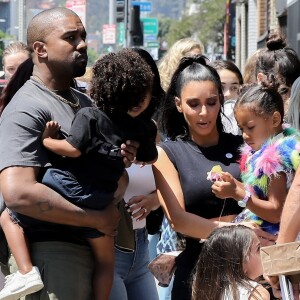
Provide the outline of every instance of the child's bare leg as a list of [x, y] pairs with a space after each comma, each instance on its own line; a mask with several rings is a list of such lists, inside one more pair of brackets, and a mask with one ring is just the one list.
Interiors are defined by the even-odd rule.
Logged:
[[17, 224], [13, 222], [7, 210], [4, 210], [1, 216], [1, 226], [3, 230], [7, 240], [10, 249], [15, 259], [18, 269], [21, 274], [25, 274], [31, 271], [33, 266], [30, 255], [29, 250], [27, 239], [22, 228]]
[[129, 179], [127, 171], [125, 170], [123, 174], [120, 178], [118, 182], [118, 187], [114, 194], [114, 204], [116, 204], [120, 202], [123, 198], [129, 182]]
[[108, 300], [112, 286], [113, 282], [114, 270], [114, 238], [110, 236], [105, 235], [105, 236], [93, 239], [88, 239], [92, 249], [94, 255], [95, 261], [94, 275], [93, 279], [94, 295], [94, 300]]

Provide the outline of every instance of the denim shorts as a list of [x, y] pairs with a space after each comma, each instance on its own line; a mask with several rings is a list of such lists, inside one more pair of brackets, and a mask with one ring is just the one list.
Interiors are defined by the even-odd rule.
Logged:
[[[57, 192], [70, 202], [80, 207], [101, 210], [105, 208], [113, 199], [113, 192], [99, 189], [95, 189], [93, 185], [81, 185], [77, 180], [70, 172], [53, 168], [49, 168], [46, 172], [43, 178], [42, 183], [46, 185]], [[24, 228], [29, 228], [36, 225], [45, 224], [50, 228], [53, 224], [35, 219], [24, 215], [18, 214], [8, 210], [11, 218], [13, 222], [18, 224]], [[83, 238], [97, 238], [103, 236], [104, 234], [93, 228], [80, 228]]]
[[[57, 192], [70, 202], [80, 207], [92, 209], [101, 210], [105, 208], [109, 204], [113, 201], [114, 192], [108, 191], [103, 190], [105, 189], [96, 189], [93, 185], [89, 184], [81, 184], [74, 176], [71, 172], [64, 170], [57, 169], [53, 168], [49, 168], [45, 173], [42, 182], [44, 184]], [[90, 228], [86, 228], [85, 231], [86, 232], [85, 237], [88, 238], [97, 238], [104, 235], [104, 234], [95, 229]]]
[[48, 168], [41, 182], [60, 194], [69, 201], [77, 206], [82, 207], [93, 209], [101, 210], [108, 206], [113, 200], [114, 191], [107, 191], [103, 188], [96, 188], [93, 185], [79, 182], [77, 178], [69, 171], [52, 168]]

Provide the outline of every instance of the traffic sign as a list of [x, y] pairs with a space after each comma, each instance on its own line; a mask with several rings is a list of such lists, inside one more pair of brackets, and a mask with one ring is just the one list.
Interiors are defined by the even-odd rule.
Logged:
[[131, 4], [132, 2], [132, 6], [140, 6], [140, 12], [152, 12], [152, 2], [144, 2], [132, 1]]
[[86, 25], [86, 9], [87, 11], [86, 4], [86, 0], [67, 0], [66, 3], [66, 8], [68, 8], [72, 10], [78, 15], [82, 22], [85, 27]]
[[144, 34], [144, 41], [148, 42], [149, 41], [150, 42], [157, 41], [157, 35], [152, 35]]
[[159, 48], [160, 47], [159, 42], [146, 42], [146, 47], [149, 48]]
[[103, 24], [102, 29], [102, 40], [103, 44], [115, 44], [116, 42], [116, 25], [114, 24]]
[[123, 45], [125, 38], [125, 26], [124, 22], [120, 22], [122, 23], [118, 23], [117, 30], [117, 44], [119, 45]]
[[144, 35], [157, 35], [158, 33], [158, 19], [156, 18], [141, 18], [141, 20], [143, 23], [143, 31]]

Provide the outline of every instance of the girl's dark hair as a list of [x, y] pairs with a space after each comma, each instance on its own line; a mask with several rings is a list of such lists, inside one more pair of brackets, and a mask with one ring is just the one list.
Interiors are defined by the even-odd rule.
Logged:
[[[221, 107], [223, 106], [224, 99], [222, 89], [221, 81], [217, 71], [206, 63], [206, 57], [202, 56], [195, 56], [191, 57], [186, 57], [182, 58], [177, 68], [172, 77], [169, 88], [167, 92], [165, 100], [162, 106], [162, 113], [159, 125], [163, 133], [167, 135], [169, 138], [174, 140], [177, 136], [188, 137], [188, 131], [187, 124], [182, 113], [179, 113], [176, 107], [175, 100], [176, 97], [180, 98], [182, 89], [187, 83], [194, 81], [210, 81], [214, 83], [218, 90]], [[219, 132], [223, 131], [223, 125], [221, 119], [221, 108], [217, 118], [217, 128]]]
[[[249, 279], [246, 275], [243, 268], [243, 264], [249, 257], [250, 251], [253, 244], [254, 232], [249, 228], [242, 225], [238, 225], [234, 226], [227, 226], [215, 229], [204, 243], [199, 259], [196, 266], [196, 272], [194, 276], [192, 287], [192, 300], [221, 300], [227, 292], [233, 295], [233, 300], [238, 300], [240, 297], [238, 290], [239, 285], [251, 291], [252, 289], [251, 285], [248, 283]], [[254, 296], [258, 297], [260, 293], [256, 292]]]
[[16, 93], [24, 84], [28, 79], [29, 81], [31, 74], [32, 76], [33, 68], [33, 62], [31, 58], [29, 58], [20, 64], [16, 71], [10, 79], [8, 83], [4, 89], [3, 90], [0, 97], [0, 115], [1, 115], [4, 109], [8, 104]]
[[150, 67], [154, 75], [153, 79], [152, 92], [152, 98], [150, 103], [146, 110], [139, 116], [142, 118], [149, 119], [153, 117], [154, 113], [158, 113], [157, 110], [158, 108], [161, 104], [165, 96], [165, 93], [161, 85], [160, 75], [156, 63], [150, 54], [146, 50], [139, 48], [133, 48], [133, 50], [141, 56], [144, 60]]
[[131, 49], [124, 49], [117, 53], [109, 53], [98, 60], [93, 67], [93, 77], [91, 81], [90, 96], [95, 102], [98, 108], [109, 114], [117, 111], [125, 113], [133, 107], [138, 105], [143, 102], [147, 94], [152, 91], [153, 79], [153, 73], [150, 67], [140, 55]]
[[267, 48], [262, 50], [259, 55], [257, 59], [256, 68], [256, 76], [260, 72], [266, 75], [271, 73], [274, 74], [276, 79], [280, 85], [286, 85], [287, 87], [291, 87], [293, 83], [300, 75], [300, 62], [296, 52], [294, 49], [287, 47], [285, 37], [275, 30], [269, 33], [266, 44]]
[[266, 115], [270, 115], [277, 111], [281, 114], [281, 123], [283, 123], [284, 113], [284, 103], [281, 96], [278, 92], [278, 83], [276, 83], [274, 76], [270, 75], [267, 80], [263, 81], [259, 84], [252, 84], [246, 85], [241, 89], [240, 94], [236, 102], [234, 108], [235, 112], [239, 107], [243, 105], [247, 105], [255, 114], [261, 116]]
[[208, 64], [217, 70], [218, 71], [224, 70], [228, 70], [234, 73], [238, 79], [240, 85], [244, 84], [243, 83], [243, 77], [239, 69], [232, 61], [228, 60], [217, 60], [210, 63]]

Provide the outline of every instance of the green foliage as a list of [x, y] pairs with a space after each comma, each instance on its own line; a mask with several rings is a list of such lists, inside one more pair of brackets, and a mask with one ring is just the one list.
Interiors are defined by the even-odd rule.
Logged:
[[5, 46], [5, 45], [4, 41], [11, 38], [11, 36], [6, 34], [6, 33], [0, 30], [0, 61], [1, 71], [2, 69], [2, 61], [3, 53]]
[[95, 50], [88, 48], [88, 65], [86, 66], [90, 67], [93, 66], [97, 59], [98, 59], [99, 55]]
[[207, 45], [211, 42], [217, 43], [217, 45], [223, 45], [223, 35], [225, 19], [225, 8], [226, 0], [201, 0], [200, 3], [200, 11], [197, 13], [190, 16], [183, 17], [181, 21], [172, 21], [169, 28], [169, 32], [166, 36], [169, 46], [179, 39], [187, 37], [196, 36], [200, 39], [206, 49]]
[[162, 39], [163, 40], [165, 40], [168, 33], [169, 32], [172, 21], [170, 18], [159, 18], [159, 28], [158, 37]]
[[170, 30], [168, 36], [167, 34], [167, 39], [168, 45], [171, 45], [180, 39], [192, 36], [196, 29], [194, 26], [194, 20], [195, 16], [187, 16], [189, 17], [185, 17], [180, 21], [173, 21], [170, 26]]
[[197, 25], [199, 29], [199, 37], [206, 48], [209, 42], [216, 42], [218, 45], [223, 44], [224, 31], [225, 17], [225, 8], [226, 0], [213, 0], [215, 1], [208, 0], [204, 0], [201, 5], [201, 11], [198, 20]]

